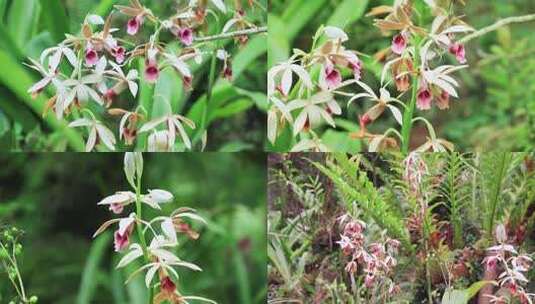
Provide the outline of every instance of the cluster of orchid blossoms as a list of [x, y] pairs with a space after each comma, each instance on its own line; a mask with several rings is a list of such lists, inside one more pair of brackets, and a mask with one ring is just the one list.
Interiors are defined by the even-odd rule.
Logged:
[[[293, 147], [294, 151], [310, 150], [323, 151], [328, 150], [313, 129], [326, 123], [332, 127], [336, 127], [333, 116], [343, 114], [336, 97], [349, 97], [348, 108], [352, 102], [362, 99], [372, 101], [373, 105], [363, 114], [359, 116], [360, 131], [352, 137], [368, 140], [368, 150], [372, 152], [382, 150], [399, 148], [398, 138], [404, 152], [408, 152], [410, 133], [413, 123], [420, 121], [425, 123], [429, 133], [429, 140], [415, 150], [420, 151], [438, 151], [453, 150], [453, 144], [438, 138], [431, 123], [423, 117], [414, 117], [415, 108], [422, 111], [430, 110], [433, 103], [441, 110], [448, 109], [450, 97], [459, 97], [456, 88], [460, 84], [450, 75], [454, 72], [467, 67], [464, 46], [457, 42], [455, 35], [469, 32], [474, 30], [457, 17], [451, 15], [448, 9], [439, 7], [433, 0], [426, 1], [435, 16], [429, 31], [414, 24], [410, 17], [421, 13], [415, 13], [411, 0], [396, 0], [393, 6], [382, 6], [372, 9], [369, 16], [387, 15], [384, 19], [376, 20], [375, 24], [385, 34], [395, 32], [391, 47], [379, 53], [382, 60], [386, 60], [381, 75], [381, 87], [378, 94], [371, 87], [360, 80], [363, 67], [356, 51], [346, 49], [342, 44], [350, 39], [341, 28], [329, 26], [321, 27], [314, 38], [311, 53], [296, 49], [289, 60], [273, 67], [268, 73], [268, 94], [271, 104], [271, 108], [268, 114], [268, 139], [274, 144], [281, 129], [287, 122], [292, 125], [294, 136], [298, 136], [302, 139]], [[387, 111], [391, 113], [396, 122], [401, 126], [401, 132], [392, 127], [382, 134], [372, 134], [366, 129]], [[442, 64], [446, 53], [450, 53], [461, 65]], [[355, 83], [364, 92], [356, 93], [348, 92], [347, 87]], [[406, 102], [399, 100], [412, 87], [412, 97]], [[397, 98], [386, 89], [392, 82], [398, 93]], [[325, 36], [327, 41], [317, 47], [318, 35]], [[293, 74], [299, 78], [294, 82]], [[342, 73], [348, 70], [352, 73]], [[346, 80], [343, 75], [349, 75]]]
[[[193, 62], [200, 64], [206, 54], [214, 55], [224, 62], [222, 74], [227, 80], [233, 76], [229, 54], [222, 48], [214, 51], [201, 49], [207, 42], [195, 43], [195, 36], [206, 25], [208, 12], [217, 16], [209, 3], [223, 14], [227, 14], [227, 8], [222, 0], [191, 0], [178, 6], [176, 14], [164, 20], [157, 17], [137, 0], [131, 0], [129, 6], [115, 6], [119, 13], [130, 18], [124, 27], [128, 36], [136, 36], [147, 21], [155, 27], [148, 41], [142, 42], [141, 38], [133, 37], [132, 41], [114, 36], [122, 30], [112, 27], [113, 11], [105, 20], [99, 15], [90, 15], [86, 17], [79, 35], [66, 34], [66, 39], [56, 46], [43, 51], [39, 60], [29, 59], [31, 63], [30, 67], [39, 72], [44, 78], [29, 88], [28, 93], [35, 97], [50, 85], [54, 88], [54, 95], [46, 104], [44, 116], [51, 108], [59, 119], [67, 118], [70, 122], [69, 126], [87, 128], [88, 132], [86, 151], [91, 151], [100, 143], [109, 150], [115, 150], [117, 142], [115, 135], [91, 110], [95, 105], [107, 109], [109, 114], [121, 116], [118, 136], [127, 146], [133, 144], [138, 133], [149, 132], [148, 151], [173, 150], [178, 133], [186, 149], [191, 149], [191, 142], [185, 127], [195, 129], [194, 122], [179, 114], [168, 113], [162, 117], [147, 122], [147, 111], [141, 105], [129, 110], [117, 108], [110, 108], [121, 93], [130, 94], [135, 99], [138, 94], [138, 83], [140, 76], [136, 68], [128, 69], [136, 58], [142, 58], [145, 64], [143, 77], [147, 83], [154, 84], [158, 79], [161, 71], [167, 68], [174, 69], [181, 77], [186, 88], [191, 88], [193, 75], [190, 66]], [[224, 25], [223, 34], [231, 29], [244, 30], [255, 26], [246, 20], [242, 9], [237, 8], [237, 13]], [[169, 43], [161, 41], [160, 37], [163, 32], [170, 32], [174, 38], [169, 42], [178, 41], [182, 46], [177, 52], [167, 47]], [[248, 40], [246, 35], [237, 37], [238, 41], [243, 43]], [[158, 128], [163, 124], [166, 128]]]
[[533, 261], [528, 255], [518, 253], [514, 245], [508, 243], [508, 236], [504, 224], [499, 224], [495, 230], [495, 238], [498, 244], [487, 249], [487, 255], [483, 261], [487, 271], [493, 273], [499, 273], [496, 279], [501, 289], [494, 295], [485, 295], [490, 298], [490, 303], [503, 304], [510, 303], [516, 298], [522, 304], [532, 304], [535, 300], [535, 294], [527, 292], [525, 288], [529, 283], [525, 275], [531, 268]]
[[[130, 275], [126, 283], [130, 281], [133, 277], [141, 272], [146, 271], [145, 280], [146, 287], [152, 292], [152, 288], [159, 288], [160, 292], [154, 296], [153, 302], [157, 304], [167, 301], [174, 304], [187, 304], [191, 299], [210, 303], [216, 303], [211, 300], [195, 296], [184, 296], [178, 291], [176, 282], [179, 276], [174, 267], [182, 267], [197, 271], [202, 271], [197, 265], [182, 260], [171, 250], [178, 247], [177, 233], [184, 233], [191, 239], [196, 240], [200, 235], [193, 230], [186, 220], [187, 219], [206, 223], [204, 219], [198, 215], [194, 209], [183, 207], [177, 209], [168, 216], [159, 216], [149, 220], [142, 218], [142, 203], [156, 210], [161, 210], [160, 204], [171, 203], [174, 197], [170, 192], [159, 189], [149, 190], [147, 194], [141, 194], [141, 179], [143, 171], [143, 160], [141, 152], [127, 152], [124, 159], [124, 170], [126, 177], [134, 192], [128, 191], [120, 191], [101, 200], [98, 205], [108, 206], [109, 210], [115, 214], [123, 214], [127, 208], [133, 205], [135, 210], [127, 216], [110, 220], [101, 225], [95, 233], [94, 238], [112, 225], [117, 224], [117, 228], [114, 234], [114, 247], [116, 252], [126, 252], [116, 267], [122, 268], [142, 257], [144, 258], [143, 265]], [[137, 236], [137, 242], [134, 241], [134, 231]], [[154, 284], [156, 274], [158, 274], [158, 278]]]
[[345, 270], [350, 276], [352, 283], [355, 284], [355, 277], [359, 269], [359, 265], [363, 266], [364, 282], [365, 287], [369, 289], [379, 288], [380, 286], [387, 287], [389, 295], [394, 295], [400, 291], [400, 287], [393, 282], [391, 278], [393, 268], [397, 265], [397, 261], [394, 257], [397, 253], [400, 245], [399, 241], [392, 239], [386, 238], [384, 242], [375, 242], [367, 245], [364, 233], [366, 226], [364, 222], [357, 220], [346, 214], [339, 218], [339, 222], [344, 231], [341, 235], [341, 240], [337, 242], [341, 247], [343, 255], [349, 257], [349, 262], [345, 265]]

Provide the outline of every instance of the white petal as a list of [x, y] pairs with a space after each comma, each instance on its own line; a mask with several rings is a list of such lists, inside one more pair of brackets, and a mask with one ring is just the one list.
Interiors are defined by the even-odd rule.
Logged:
[[140, 128], [139, 133], [142, 133], [153, 129], [159, 125], [167, 120], [169, 118], [166, 116], [164, 116], [159, 118], [153, 119], [153, 120], [146, 123]]
[[35, 93], [41, 90], [45, 87], [51, 82], [51, 78], [47, 77], [44, 78], [33, 85], [27, 92], [31, 94], [34, 93]]
[[147, 288], [150, 288], [150, 283], [153, 279], [156, 272], [160, 267], [159, 268], [159, 264], [155, 264], [154, 266], [150, 267], [146, 274], [145, 279], [145, 283]]
[[129, 89], [133, 96], [134, 97], [136, 97], [138, 90], [138, 84], [136, 82], [132, 81], [128, 81], [128, 83]]
[[149, 192], [148, 196], [150, 196], [153, 200], [159, 204], [162, 203], [167, 203], [173, 200], [173, 194], [168, 191], [159, 189], [152, 189], [154, 190], [149, 190]]
[[59, 49], [50, 57], [49, 58], [49, 67], [51, 71], [55, 71], [59, 65], [61, 58], [62, 53]]
[[161, 228], [163, 232], [167, 238], [171, 243], [176, 244], [177, 242], [177, 237], [175, 228], [171, 218], [166, 218], [161, 224]]
[[389, 108], [397, 122], [401, 125], [402, 125], [402, 115], [399, 109], [396, 107], [392, 105], [387, 105], [388, 109]]
[[307, 111], [303, 109], [296, 119], [293, 126], [293, 133], [295, 137], [303, 128], [306, 122], [307, 118]]
[[324, 32], [326, 36], [330, 39], [334, 39], [336, 40], [341, 39], [342, 42], [344, 42], [348, 40], [348, 37], [346, 33], [341, 29], [337, 27], [331, 26], [327, 26], [324, 28]]
[[292, 71], [289, 67], [288, 69], [284, 70], [281, 80], [281, 88], [282, 92], [286, 97], [290, 91], [292, 83]]
[[[134, 260], [142, 256], [143, 254], [141, 248], [134, 248], [136, 249], [132, 250], [123, 257], [119, 262], [117, 266], [117, 268], [120, 268], [125, 266]], [[136, 245], [138, 244], [134, 244], [132, 245]]]
[[97, 124], [96, 126], [98, 133], [99, 137], [104, 145], [109, 149], [113, 151], [115, 151], [115, 145], [116, 141], [113, 132], [108, 129], [103, 125], [101, 124]]
[[313, 86], [311, 79], [308, 73], [304, 68], [299, 65], [295, 64], [291, 64], [291, 68], [299, 77], [303, 82], [303, 84], [309, 88], [312, 88]]
[[191, 142], [185, 130], [180, 122], [176, 119], [172, 120], [174, 121], [175, 125], [178, 130], [181, 137], [186, 147], [191, 150]]
[[133, 214], [129, 215], [131, 216], [125, 218], [121, 218], [119, 222], [119, 226], [118, 230], [119, 234], [124, 235], [129, 228], [134, 224], [135, 218]]
[[80, 118], [82, 119], [78, 119], [72, 122], [67, 126], [72, 127], [77, 127], [90, 126], [94, 124], [95, 123], [91, 120], [84, 118]]
[[92, 151], [94, 147], [96, 142], [97, 134], [96, 128], [92, 127], [91, 130], [90, 130], [88, 139], [86, 144], [85, 149], [86, 152], [90, 152]]
[[378, 99], [377, 96], [373, 90], [366, 84], [360, 81], [357, 81], [357, 84], [363, 88], [367, 93], [374, 97], [374, 99]]
[[182, 212], [184, 213], [180, 213], [174, 216], [179, 217], [183, 217], [188, 218], [199, 221], [205, 224], [207, 224], [207, 222], [200, 216], [194, 213], [188, 212]]
[[97, 25], [103, 25], [105, 23], [103, 18], [102, 17], [98, 15], [92, 14], [87, 17], [87, 19], [90, 24]]
[[107, 205], [117, 203], [125, 204], [126, 203], [131, 202], [135, 199], [135, 194], [129, 191], [121, 191], [123, 192], [118, 192], [112, 195], [106, 197], [96, 204], [99, 205]]
[[278, 119], [276, 113], [274, 109], [270, 109], [268, 112], [267, 123], [267, 133], [268, 139], [273, 145], [276, 139], [278, 123]]

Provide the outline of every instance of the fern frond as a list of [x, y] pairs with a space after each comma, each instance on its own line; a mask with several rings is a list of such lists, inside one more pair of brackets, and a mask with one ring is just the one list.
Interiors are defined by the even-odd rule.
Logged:
[[388, 234], [397, 239], [402, 243], [405, 249], [412, 251], [412, 247], [408, 233], [405, 228], [403, 219], [399, 218], [389, 209], [388, 205], [374, 186], [369, 180], [365, 172], [358, 170], [354, 172], [355, 166], [346, 166], [342, 167], [332, 163], [327, 164], [327, 166], [317, 163], [312, 164], [333, 181], [348, 208], [352, 208], [354, 202], [362, 210], [365, 215], [369, 217], [380, 227], [387, 230]]

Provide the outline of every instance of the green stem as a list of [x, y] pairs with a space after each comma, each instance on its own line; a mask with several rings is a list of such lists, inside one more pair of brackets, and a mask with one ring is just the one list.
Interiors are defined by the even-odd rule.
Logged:
[[407, 154], [409, 150], [411, 130], [412, 129], [414, 110], [415, 109], [418, 90], [419, 66], [418, 67], [419, 57], [419, 44], [415, 44], [415, 52], [414, 56], [415, 72], [412, 76], [412, 92], [411, 99], [409, 105], [405, 109], [403, 117], [403, 123], [401, 132], [402, 138], [402, 153]]
[[[141, 192], [141, 178], [139, 175], [137, 179], [136, 192], [136, 217], [137, 215], [136, 224], [136, 228], [137, 234], [141, 244], [146, 262], [150, 264], [150, 256], [147, 247], [145, 237], [144, 237], [142, 224], [140, 221], [142, 218]], [[151, 304], [153, 303], [153, 292], [152, 288], [149, 288], [149, 292], [148, 303]]]

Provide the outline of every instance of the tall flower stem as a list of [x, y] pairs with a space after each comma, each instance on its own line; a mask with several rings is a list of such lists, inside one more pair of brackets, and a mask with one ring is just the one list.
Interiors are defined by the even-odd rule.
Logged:
[[[146, 262], [149, 263], [151, 262], [144, 234], [143, 233], [143, 229], [141, 221], [142, 219], [141, 191], [141, 178], [142, 177], [138, 176], [135, 190], [136, 192], [136, 199], [135, 203], [136, 207], [136, 228], [137, 234], [141, 244]], [[151, 304], [153, 303], [153, 289], [149, 287], [149, 292], [148, 303]]]
[[402, 153], [407, 154], [409, 150], [410, 141], [410, 137], [412, 128], [414, 111], [416, 104], [417, 95], [418, 91], [419, 69], [420, 69], [418, 64], [419, 60], [419, 52], [420, 50], [419, 43], [415, 44], [414, 57], [414, 63], [415, 69], [412, 75], [412, 92], [411, 99], [409, 105], [405, 109], [403, 116], [401, 135], [402, 135]]

